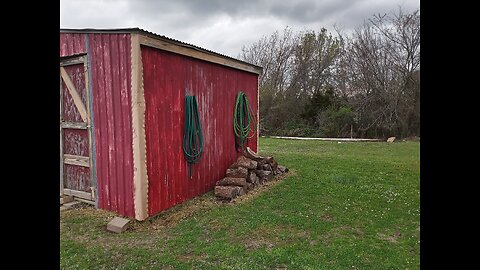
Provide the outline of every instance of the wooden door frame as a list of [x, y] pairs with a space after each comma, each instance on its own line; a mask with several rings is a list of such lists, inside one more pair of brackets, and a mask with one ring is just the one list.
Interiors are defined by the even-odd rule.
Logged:
[[[92, 146], [93, 132], [91, 123], [92, 119], [92, 110], [90, 102], [91, 95], [90, 86], [90, 79], [88, 65], [88, 55], [84, 53], [65, 57], [60, 57], [60, 71], [63, 67], [72, 65], [83, 64], [84, 70], [85, 86], [86, 96], [85, 109], [83, 113], [79, 111], [82, 116], [83, 122], [78, 123], [64, 122], [62, 120], [64, 98], [63, 93], [62, 75], [60, 72], [60, 154], [60, 196], [67, 195], [71, 195], [95, 203], [97, 186], [94, 176], [94, 165], [95, 160], [94, 156], [94, 150]], [[88, 164], [84, 158], [78, 158], [74, 156], [63, 154], [63, 128], [83, 129], [87, 129], [89, 150]], [[67, 189], [64, 186], [64, 164], [71, 164], [89, 167], [91, 188], [91, 193]]]

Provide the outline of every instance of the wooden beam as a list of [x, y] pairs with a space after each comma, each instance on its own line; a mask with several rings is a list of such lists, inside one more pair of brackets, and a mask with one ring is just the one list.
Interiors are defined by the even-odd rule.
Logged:
[[88, 117], [86, 109], [82, 101], [80, 96], [77, 91], [74, 85], [66, 71], [64, 67], [60, 67], [61, 76], [67, 86], [67, 88], [74, 102], [74, 103], [78, 110], [81, 116], [83, 121], [88, 123]]
[[87, 124], [83, 122], [61, 122], [61, 124], [60, 124], [62, 128], [73, 129], [87, 129]]
[[146, 107], [145, 103], [143, 81], [143, 73], [140, 43], [140, 36], [137, 34], [131, 34], [131, 74], [132, 108], [132, 137], [134, 176], [133, 174], [134, 190], [134, 200], [135, 218], [138, 220], [145, 220], [148, 216], [148, 181], [146, 161], [145, 119], [145, 111]]
[[257, 74], [261, 74], [262, 70], [261, 68], [257, 68], [251, 65], [216, 55], [205, 52], [192, 48], [171, 43], [172, 42], [165, 41], [142, 35], [140, 35], [140, 44], [151, 47], [187, 56], [230, 67], [238, 69]]
[[80, 191], [68, 189], [65, 188], [64, 190], [64, 194], [69, 195], [80, 198], [87, 200], [93, 201], [91, 193], [86, 192], [82, 191]]
[[89, 163], [90, 158], [88, 157], [74, 155], [66, 154], [65, 154], [63, 155], [64, 159], [64, 163], [67, 164], [81, 166], [86, 167], [90, 167], [90, 161]]
[[92, 194], [92, 198], [91, 200], [89, 199], [78, 198], [78, 197], [74, 199], [77, 201], [83, 202], [88, 204], [93, 205], [95, 206], [95, 202], [93, 201], [94, 197]]
[[[59, 131], [60, 129], [60, 195], [63, 196], [64, 183], [63, 178], [64, 180], [64, 172], [63, 153], [63, 130], [61, 126], [60, 125]], [[60, 121], [64, 120], [63, 119], [63, 91], [61, 75], [59, 79], [60, 83]]]
[[347, 138], [325, 138], [305, 137], [296, 137], [276, 136], [269, 136], [269, 138], [285, 139], [302, 140], [311, 140], [330, 141], [334, 141], [353, 142], [378, 142], [383, 140], [377, 139], [373, 139], [353, 138], [355, 139]]
[[79, 64], [83, 64], [84, 62], [85, 57], [83, 56], [79, 56], [81, 57], [77, 57], [70, 59], [62, 59], [60, 63], [60, 66], [66, 66]]
[[259, 130], [259, 86], [260, 84], [259, 79], [260, 79], [258, 75], [257, 77], [257, 90], [256, 88], [257, 94], [257, 107], [256, 124], [257, 129], [256, 131], [257, 141], [256, 145], [257, 147], [257, 151], [255, 152], [259, 153], [260, 152], [259, 145], [259, 137], [260, 139]]
[[[95, 160], [93, 149], [93, 145], [92, 141], [94, 136], [93, 134], [93, 113], [92, 106], [90, 102], [91, 98], [93, 98], [91, 95], [91, 86], [89, 73], [89, 68], [87, 60], [90, 58], [88, 57], [84, 57], [84, 68], [85, 84], [87, 97], [86, 102], [86, 108], [88, 112], [89, 120], [90, 125], [87, 126], [88, 130], [89, 153], [90, 183], [92, 184], [91, 191], [92, 197], [95, 202], [96, 200], [95, 191], [97, 186], [95, 177], [94, 176], [95, 172], [95, 168], [94, 164]], [[87, 33], [85, 37], [86, 41], [86, 46], [88, 50], [88, 37]]]
[[65, 196], [60, 197], [60, 202], [61, 206], [62, 204], [72, 202], [74, 200], [73, 196], [69, 196], [65, 195]]

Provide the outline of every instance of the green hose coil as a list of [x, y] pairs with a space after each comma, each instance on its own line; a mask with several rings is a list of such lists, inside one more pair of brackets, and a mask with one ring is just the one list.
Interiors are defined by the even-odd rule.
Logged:
[[237, 95], [235, 104], [234, 119], [234, 130], [236, 138], [236, 149], [241, 148], [243, 152], [245, 146], [248, 142], [248, 139], [253, 137], [255, 135], [256, 127], [256, 121], [255, 114], [250, 106], [246, 94], [241, 91]]
[[201, 157], [203, 149], [204, 143], [198, 108], [197, 102], [195, 96], [185, 96], [185, 121], [184, 128], [183, 145], [182, 143], [184, 154], [186, 159], [189, 164], [189, 168], [190, 178], [192, 178], [192, 168], [193, 164], [198, 162]]

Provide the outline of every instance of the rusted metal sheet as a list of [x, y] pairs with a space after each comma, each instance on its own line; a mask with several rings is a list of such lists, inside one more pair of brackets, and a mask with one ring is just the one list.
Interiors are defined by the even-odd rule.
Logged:
[[[172, 206], [212, 189], [216, 181], [224, 177], [226, 169], [235, 161], [239, 154], [235, 148], [235, 140], [233, 128], [233, 116], [235, 100], [238, 90], [246, 93], [255, 113], [257, 109], [257, 75], [247, 72], [148, 47], [142, 47], [143, 76], [146, 106], [145, 123], [148, 182], [148, 195], [149, 215], [153, 215]], [[184, 95], [195, 95], [197, 99], [205, 142], [202, 158], [193, 167], [193, 175], [191, 180], [188, 171], [188, 164], [185, 160], [182, 147], [184, 116]], [[252, 150], [257, 151], [257, 136], [247, 142]]]
[[82, 33], [61, 33], [60, 36], [60, 57], [75, 55], [83, 53], [86, 53], [85, 38], [86, 35]]
[[116, 212], [125, 216], [134, 217], [133, 196], [133, 167], [132, 146], [131, 99], [130, 82], [131, 78], [130, 47], [130, 34], [88, 34], [88, 42], [91, 76], [92, 101], [94, 120], [94, 130], [97, 186], [98, 198], [98, 207], [104, 209]]

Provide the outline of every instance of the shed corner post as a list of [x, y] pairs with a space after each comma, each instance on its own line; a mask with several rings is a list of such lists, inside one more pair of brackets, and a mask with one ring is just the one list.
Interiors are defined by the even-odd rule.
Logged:
[[145, 125], [145, 103], [143, 81], [143, 71], [141, 55], [140, 40], [140, 34], [136, 33], [131, 33], [131, 75], [132, 119], [132, 129], [133, 163], [134, 204], [135, 218], [140, 221], [145, 220], [148, 216], [148, 181], [146, 161], [146, 148]]
[[260, 130], [260, 122], [259, 105], [259, 101], [260, 93], [259, 95], [260, 89], [260, 78], [261, 74], [258, 74], [257, 77], [257, 113], [256, 118], [257, 124], [256, 122], [257, 128], [256, 132], [257, 140], [257, 146], [256, 153], [259, 153], [260, 149], [259, 150]]

